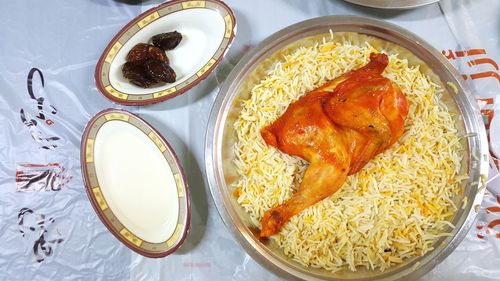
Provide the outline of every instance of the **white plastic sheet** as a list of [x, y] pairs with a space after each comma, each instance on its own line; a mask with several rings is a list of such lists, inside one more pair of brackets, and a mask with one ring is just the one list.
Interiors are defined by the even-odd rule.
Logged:
[[[473, 79], [471, 74], [491, 71], [498, 74], [494, 64], [476, 61], [487, 58], [500, 63], [498, 20], [500, 16], [500, 2], [493, 0], [456, 1], [450, 0], [408, 11], [385, 11], [362, 7], [336, 0], [259, 0], [249, 1], [227, 0], [237, 16], [238, 32], [232, 48], [217, 70], [204, 81], [186, 94], [169, 101], [147, 107], [125, 107], [130, 111], [137, 113], [153, 125], [166, 137], [178, 154], [187, 175], [192, 197], [192, 222], [190, 234], [182, 248], [176, 253], [164, 259], [149, 259], [135, 254], [113, 237], [99, 220], [88, 201], [81, 178], [79, 160], [81, 132], [92, 115], [105, 108], [111, 107], [124, 108], [107, 101], [96, 89], [93, 77], [95, 64], [102, 51], [117, 31], [138, 14], [162, 1], [77, 0], [27, 1], [3, 1], [0, 6], [0, 166], [0, 280], [274, 280], [278, 279], [250, 258], [232, 237], [221, 221], [211, 199], [204, 177], [203, 147], [208, 116], [219, 87], [229, 72], [247, 50], [269, 35], [288, 25], [317, 16], [342, 14], [369, 16], [393, 22], [423, 37], [447, 56], [451, 50], [455, 58], [449, 58], [467, 78], [477, 97], [486, 98], [485, 109], [494, 111], [496, 95], [500, 88], [500, 80], [494, 75]], [[493, 226], [500, 218], [499, 181], [492, 179], [475, 228], [471, 229], [465, 240], [451, 256], [422, 279], [428, 280], [500, 280], [500, 225]], [[54, 183], [57, 188], [26, 188], [26, 183], [38, 177]], [[474, 49], [484, 50], [484, 54], [458, 56]], [[51, 167], [52, 174], [43, 174], [43, 167]]]

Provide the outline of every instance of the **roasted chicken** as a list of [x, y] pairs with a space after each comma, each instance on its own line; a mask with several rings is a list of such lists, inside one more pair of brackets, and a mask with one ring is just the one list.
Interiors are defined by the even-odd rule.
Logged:
[[356, 173], [378, 154], [384, 151], [394, 144], [402, 134], [404, 129], [404, 121], [408, 113], [408, 103], [398, 86], [381, 75], [388, 64], [388, 55], [372, 53], [368, 64], [356, 70], [347, 73], [306, 94], [288, 107], [284, 114], [273, 123], [261, 129], [261, 135], [266, 143], [288, 154], [300, 157], [309, 162], [298, 191], [293, 194], [291, 198], [282, 204], [266, 211], [262, 220], [261, 238], [267, 238], [277, 233], [290, 218], [310, 206], [335, 193], [343, 184], [347, 176]]

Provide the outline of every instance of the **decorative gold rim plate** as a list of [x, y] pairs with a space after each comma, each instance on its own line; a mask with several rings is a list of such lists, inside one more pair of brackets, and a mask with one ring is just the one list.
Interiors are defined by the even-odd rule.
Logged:
[[[175, 0], [164, 3], [141, 14], [129, 23], [111, 40], [98, 61], [95, 72], [96, 86], [105, 97], [116, 103], [127, 105], [145, 105], [160, 102], [172, 98], [189, 90], [207, 77], [215, 68], [227, 52], [234, 38], [236, 31], [236, 19], [231, 9], [223, 2], [216, 0], [203, 0], [195, 1]], [[178, 77], [176, 82], [166, 85], [156, 86], [146, 89], [141, 88], [130, 83], [123, 78], [115, 65], [124, 63], [123, 58], [139, 36], [146, 41], [150, 39], [144, 36], [151, 33], [149, 29], [154, 29], [155, 34], [169, 31], [164, 26], [173, 25], [182, 27], [183, 22], [196, 35], [186, 39], [192, 43], [199, 38], [206, 37], [211, 47], [194, 66], [194, 68]], [[191, 59], [191, 55], [185, 54], [181, 57], [173, 57], [180, 65], [184, 65], [178, 61]], [[213, 34], [204, 34], [208, 29], [212, 30], [211, 24], [221, 31]], [[183, 41], [174, 51], [182, 47]], [[207, 15], [200, 17], [195, 15]], [[217, 23], [213, 21], [215, 16]], [[204, 49], [206, 46], [198, 46]], [[172, 66], [177, 73], [176, 67]]]
[[[166, 140], [152, 127], [144, 120], [133, 114], [123, 110], [107, 109], [99, 113], [90, 120], [83, 134], [81, 146], [81, 161], [82, 173], [87, 194], [96, 212], [101, 220], [114, 236], [129, 248], [144, 256], [156, 258], [168, 255], [176, 250], [183, 242], [188, 232], [190, 221], [190, 214], [189, 191], [183, 171], [174, 152]], [[137, 129], [151, 141], [156, 148], [158, 153], [164, 158], [173, 175], [178, 202], [177, 218], [175, 228], [166, 240], [159, 242], [152, 242], [142, 239], [122, 222], [116, 212], [121, 210], [113, 210], [108, 201], [117, 199], [106, 197], [99, 179], [99, 174], [96, 168], [96, 158], [100, 156], [96, 154], [96, 141], [99, 132], [108, 122], [123, 122]], [[137, 210], [127, 210], [132, 213]]]

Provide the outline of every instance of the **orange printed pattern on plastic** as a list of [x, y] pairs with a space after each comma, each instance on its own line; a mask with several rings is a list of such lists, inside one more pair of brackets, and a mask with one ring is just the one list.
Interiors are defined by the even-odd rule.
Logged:
[[[465, 80], [469, 79], [469, 78], [473, 80], [485, 78], [491, 78], [495, 79], [500, 83], [499, 65], [495, 60], [489, 57], [486, 57], [487, 53], [485, 49], [474, 49], [453, 51], [449, 49], [447, 50], [442, 50], [442, 54], [449, 60], [455, 60], [458, 58], [464, 58], [471, 59], [466, 63], [470, 68], [480, 65], [486, 65], [491, 66], [491, 70], [485, 71], [469, 74], [462, 74], [462, 76]], [[483, 57], [477, 57], [481, 55]]]

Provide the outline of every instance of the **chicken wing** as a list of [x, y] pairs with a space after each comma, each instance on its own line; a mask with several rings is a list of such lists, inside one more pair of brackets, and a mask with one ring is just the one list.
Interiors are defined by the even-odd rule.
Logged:
[[277, 148], [285, 153], [303, 158], [309, 163], [298, 191], [288, 200], [282, 204], [266, 211], [262, 220], [261, 238], [268, 237], [277, 233], [290, 218], [310, 206], [335, 193], [342, 185], [348, 175], [356, 173], [374, 157], [394, 144], [403, 133], [405, 119], [408, 113], [408, 103], [397, 85], [380, 75], [388, 64], [388, 57], [384, 54], [371, 54], [369, 63], [361, 68], [347, 73], [310, 92], [289, 106], [283, 115], [270, 125], [261, 129], [261, 135], [266, 143]]

